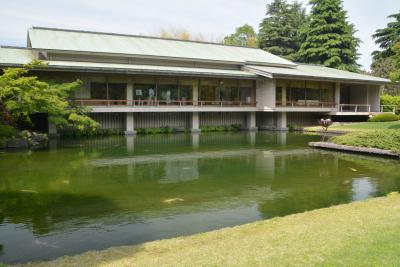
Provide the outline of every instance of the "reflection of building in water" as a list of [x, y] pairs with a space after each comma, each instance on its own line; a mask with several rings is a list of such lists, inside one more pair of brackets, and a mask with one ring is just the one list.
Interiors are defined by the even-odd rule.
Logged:
[[160, 180], [161, 183], [171, 183], [187, 181], [194, 180], [199, 178], [198, 163], [198, 159], [194, 158], [195, 159], [181, 160], [178, 161], [174, 160], [167, 160], [165, 163], [165, 174]]
[[361, 178], [354, 178], [352, 181], [352, 200], [354, 201], [366, 199], [371, 197], [374, 196], [375, 192], [377, 191], [376, 184], [372, 181], [370, 177], [363, 177]]

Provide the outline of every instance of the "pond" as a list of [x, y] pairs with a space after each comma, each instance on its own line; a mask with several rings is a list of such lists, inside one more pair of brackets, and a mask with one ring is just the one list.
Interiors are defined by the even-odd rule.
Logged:
[[397, 161], [386, 159], [312, 149], [307, 147], [308, 142], [317, 140], [321, 137], [294, 133], [247, 132], [243, 133], [217, 133], [161, 135], [146, 136], [51, 140], [48, 149], [38, 151], [0, 152], [0, 262], [15, 263], [48, 259], [116, 246], [139, 244], [147, 241], [192, 234], [255, 221], [383, 195], [400, 189], [400, 167]]

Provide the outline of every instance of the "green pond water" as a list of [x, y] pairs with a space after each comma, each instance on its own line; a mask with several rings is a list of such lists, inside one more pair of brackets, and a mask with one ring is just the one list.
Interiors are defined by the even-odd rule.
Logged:
[[0, 152], [0, 262], [17, 263], [47, 259], [115, 246], [139, 244], [147, 241], [192, 234], [255, 221], [383, 195], [400, 189], [400, 169], [398, 161], [364, 156], [311, 149], [307, 147], [307, 142], [319, 140], [319, 136], [285, 133], [258, 132], [254, 133], [218, 133], [163, 135], [71, 140], [51, 140], [48, 149], [31, 152]]

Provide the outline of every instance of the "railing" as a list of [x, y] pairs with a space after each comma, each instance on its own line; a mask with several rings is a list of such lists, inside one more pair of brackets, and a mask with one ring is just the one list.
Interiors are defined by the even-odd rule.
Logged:
[[367, 104], [340, 104], [339, 107], [339, 112], [356, 112], [354, 113], [361, 112], [371, 112], [371, 105]]
[[276, 101], [276, 107], [302, 107], [321, 108], [332, 108], [336, 107], [336, 103], [332, 102], [323, 102], [316, 100], [299, 100], [297, 101]]
[[236, 101], [205, 101], [197, 100], [199, 101], [176, 100], [124, 100], [92, 99], [78, 99], [73, 101], [74, 103], [85, 106], [147, 106], [155, 107], [160, 106], [209, 106], [232, 107], [252, 107], [256, 106], [256, 102]]
[[395, 114], [397, 110], [400, 110], [400, 106], [394, 105], [381, 105], [380, 108], [380, 112], [391, 112]]

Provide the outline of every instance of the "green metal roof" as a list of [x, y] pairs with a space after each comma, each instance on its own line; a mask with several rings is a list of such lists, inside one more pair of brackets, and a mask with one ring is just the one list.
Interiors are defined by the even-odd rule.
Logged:
[[[219, 77], [242, 78], [250, 78], [254, 79], [258, 76], [253, 73], [241, 70], [217, 69], [204, 68], [186, 67], [166, 66], [144, 65], [124, 64], [106, 63], [88, 62], [66, 61], [47, 61], [43, 61], [48, 63], [48, 68], [50, 69], [83, 71], [102, 72], [127, 73], [134, 74], [152, 74], [173, 75], [196, 76]], [[5, 66], [19, 66], [31, 62], [34, 58], [32, 50], [26, 49], [4, 48], [0, 48], [0, 65]]]
[[37, 28], [35, 27], [28, 30], [28, 43], [32, 49], [67, 51], [92, 53], [113, 54], [119, 54], [144, 57], [142, 56], [170, 59], [182, 59], [196, 61], [203, 61], [222, 62], [238, 64], [251, 64], [289, 66], [295, 67], [297, 64], [257, 48], [249, 48], [212, 43], [167, 39], [152, 37], [116, 34], [93, 32], [46, 28]]
[[300, 64], [295, 68], [286, 68], [265, 66], [253, 65], [246, 65], [243, 69], [254, 73], [263, 76], [271, 78], [301, 78], [305, 79], [328, 80], [340, 81], [359, 82], [377, 83], [379, 84], [390, 83], [390, 80], [382, 78], [351, 72], [330, 68], [320, 65]]

